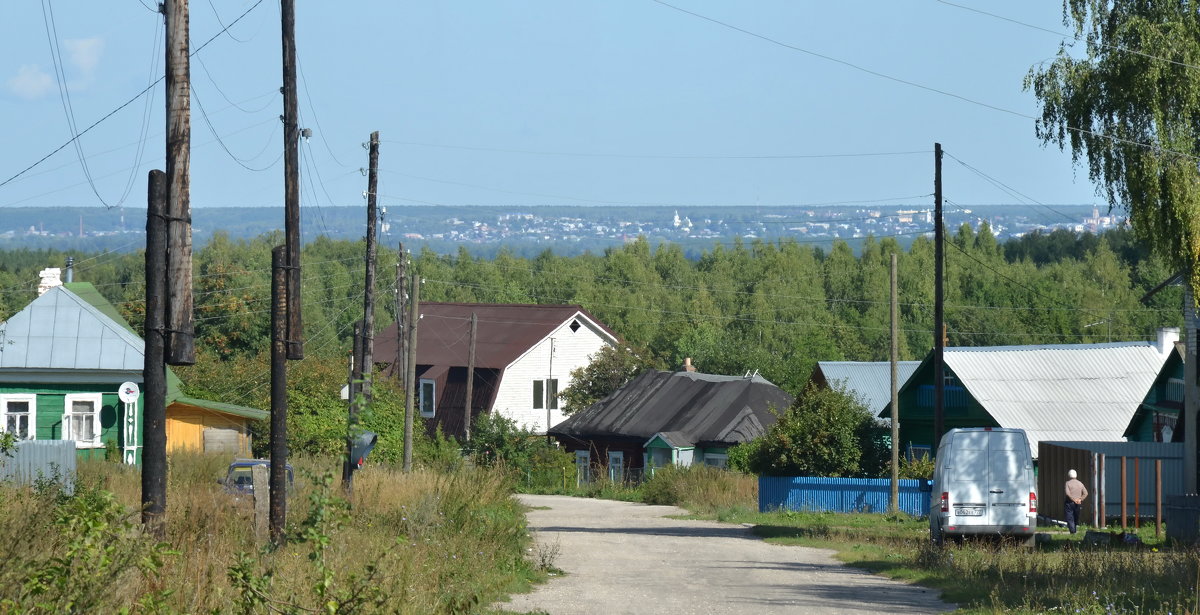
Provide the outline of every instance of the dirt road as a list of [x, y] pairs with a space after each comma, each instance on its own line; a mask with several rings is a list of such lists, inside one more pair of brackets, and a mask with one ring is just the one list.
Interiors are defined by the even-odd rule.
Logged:
[[664, 516], [684, 514], [683, 509], [561, 496], [520, 496], [522, 501], [534, 508], [527, 516], [537, 544], [534, 555], [557, 551], [555, 565], [567, 574], [536, 588], [532, 594], [518, 595], [500, 608], [520, 612], [543, 610], [553, 615], [589, 614], [756, 614], [927, 613], [954, 610], [939, 600], [935, 591], [891, 581], [841, 565], [826, 550], [768, 544], [751, 534], [748, 528], [713, 522], [669, 519]]

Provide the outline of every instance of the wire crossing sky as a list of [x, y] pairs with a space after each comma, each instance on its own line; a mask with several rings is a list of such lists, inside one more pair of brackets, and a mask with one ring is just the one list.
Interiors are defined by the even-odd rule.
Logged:
[[[296, 8], [301, 120], [314, 134], [302, 143], [305, 206], [361, 205], [368, 133], [381, 130], [381, 204], [394, 207], [419, 203], [508, 206], [645, 204], [766, 206], [835, 203], [854, 208], [932, 191], [932, 144], [937, 140], [973, 167], [947, 166], [945, 184], [962, 206], [1030, 201], [1048, 205], [1100, 203], [1083, 169], [1072, 166], [1069, 154], [1042, 147], [1034, 134], [1035, 99], [1020, 84], [1031, 67], [1052, 58], [1061, 44], [1074, 45], [1054, 0], [1016, 0], [981, 11], [935, 0], [863, 3], [785, 0], [733, 3], [710, 0], [499, 0], [492, 2], [396, 3], [373, 0], [355, 3], [303, 2]], [[124, 205], [142, 208], [145, 171], [164, 166], [162, 83], [137, 96], [161, 71], [161, 16], [137, 0], [9, 2], [0, 21], [0, 128], [5, 136], [0, 165], [0, 206], [97, 206], [120, 201], [133, 175], [135, 186]], [[282, 202], [279, 5], [259, 0], [191, 1], [191, 24], [192, 58], [193, 117], [192, 206], [280, 206]], [[72, 143], [71, 136], [102, 120]]]

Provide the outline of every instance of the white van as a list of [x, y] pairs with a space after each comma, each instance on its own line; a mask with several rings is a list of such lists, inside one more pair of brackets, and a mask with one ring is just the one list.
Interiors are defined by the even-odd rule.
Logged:
[[994, 428], [962, 428], [949, 430], [941, 439], [936, 456], [929, 518], [931, 539], [941, 545], [947, 536], [957, 538], [969, 535], [997, 535], [1023, 537], [1027, 545], [1033, 545], [1037, 516], [1037, 489], [1031, 453], [1026, 433], [1020, 429]]

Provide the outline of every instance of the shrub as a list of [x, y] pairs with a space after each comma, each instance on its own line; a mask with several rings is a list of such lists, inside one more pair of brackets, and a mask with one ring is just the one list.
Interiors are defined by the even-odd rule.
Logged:
[[756, 474], [770, 476], [849, 476], [878, 475], [880, 448], [875, 442], [875, 421], [861, 402], [841, 389], [808, 388], [765, 434], [752, 444], [748, 453], [748, 468]]
[[640, 491], [644, 503], [681, 506], [696, 512], [710, 513], [729, 508], [752, 508], [757, 506], [757, 480], [753, 477], [740, 473], [703, 465], [696, 465], [685, 467], [671, 465], [656, 470], [651, 478], [642, 484]]

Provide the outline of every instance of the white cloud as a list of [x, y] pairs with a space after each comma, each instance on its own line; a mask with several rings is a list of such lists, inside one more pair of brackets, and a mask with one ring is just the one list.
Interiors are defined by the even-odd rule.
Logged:
[[54, 84], [53, 78], [39, 66], [35, 64], [21, 65], [16, 75], [5, 82], [9, 90], [21, 98], [32, 100], [40, 98], [49, 92]]
[[63, 41], [67, 51], [68, 61], [81, 73], [84, 79], [90, 79], [99, 63], [104, 47], [104, 39], [97, 37], [83, 39], [67, 39]]

